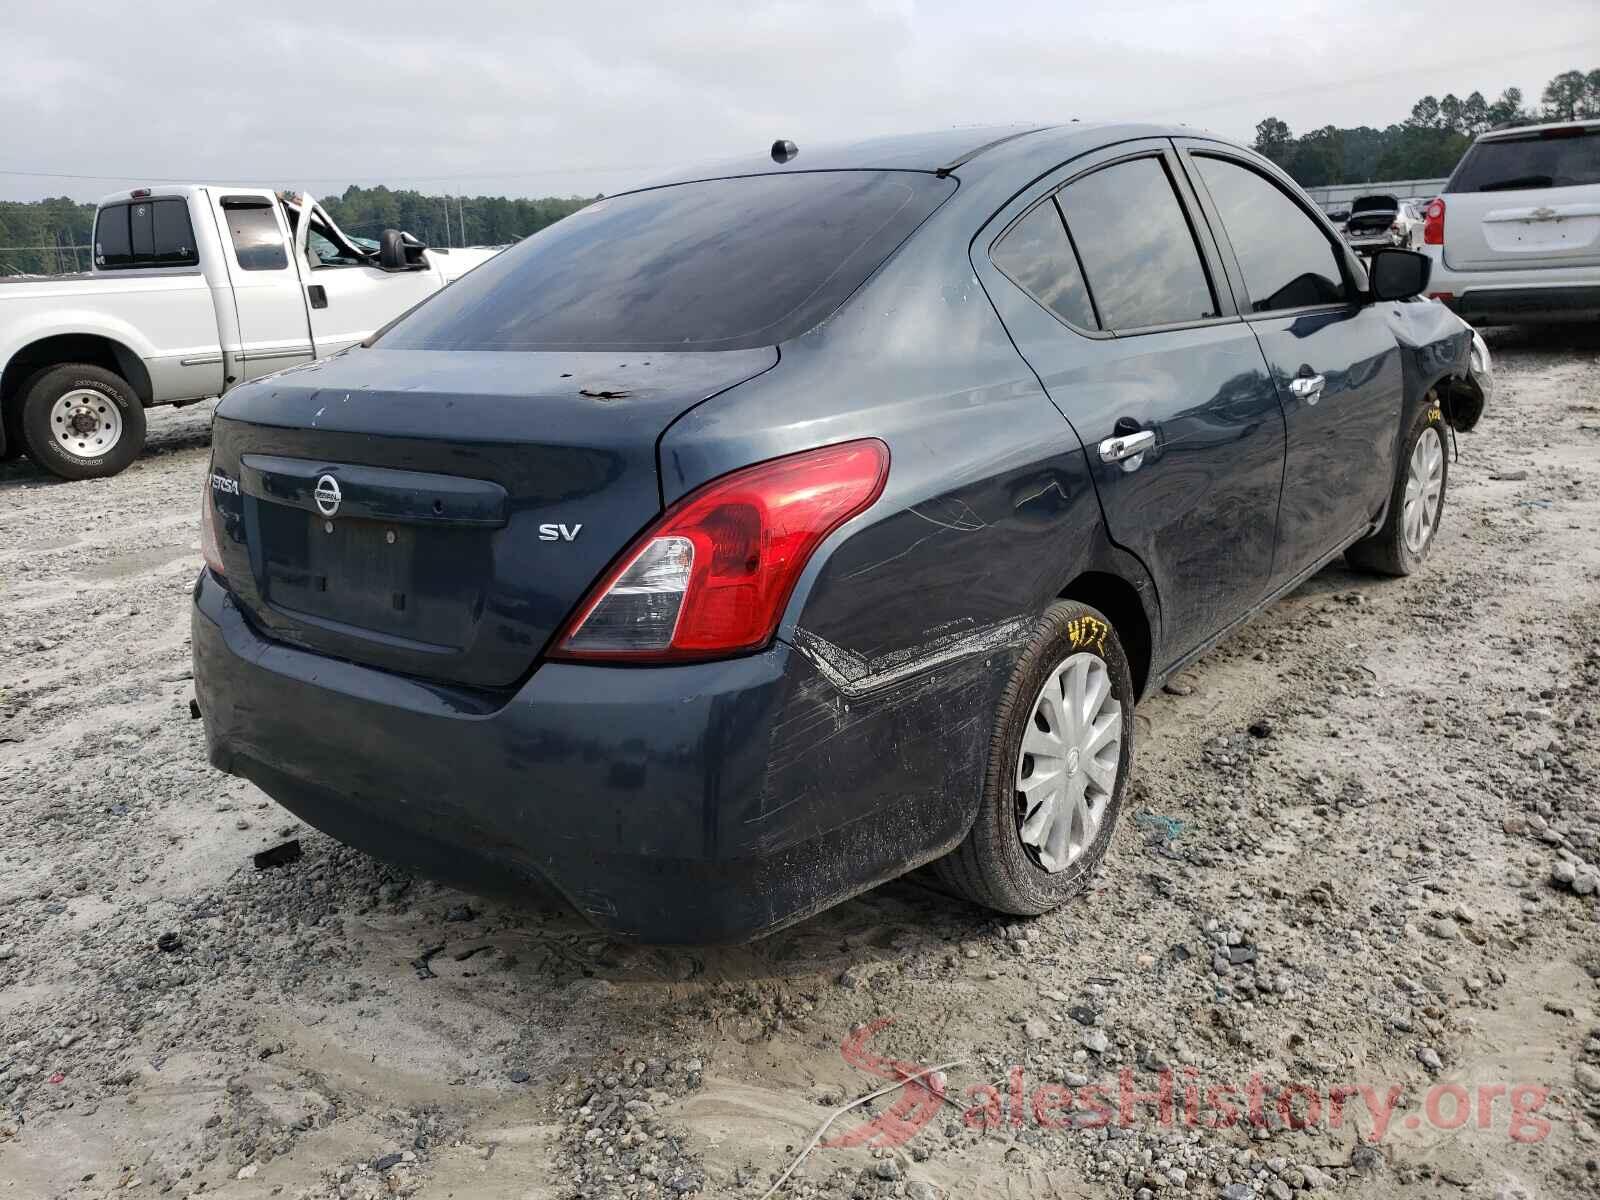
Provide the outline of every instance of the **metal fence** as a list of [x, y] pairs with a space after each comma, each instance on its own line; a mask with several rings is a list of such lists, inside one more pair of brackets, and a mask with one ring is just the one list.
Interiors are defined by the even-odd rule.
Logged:
[[1374, 194], [1392, 195], [1400, 200], [1428, 201], [1440, 193], [1448, 182], [1446, 178], [1416, 179], [1333, 185], [1305, 189], [1309, 196], [1327, 212], [1348, 208], [1357, 197]]

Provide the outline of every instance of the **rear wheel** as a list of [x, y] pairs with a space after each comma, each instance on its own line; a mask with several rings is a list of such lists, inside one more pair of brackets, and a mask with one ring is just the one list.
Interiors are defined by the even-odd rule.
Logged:
[[1448, 461], [1445, 452], [1445, 428], [1437, 399], [1430, 394], [1427, 406], [1418, 415], [1403, 446], [1384, 524], [1377, 533], [1347, 548], [1345, 557], [1352, 567], [1384, 575], [1405, 576], [1417, 569], [1428, 554], [1442, 518], [1448, 479]]
[[86, 364], [66, 364], [38, 372], [27, 384], [21, 399], [20, 427], [24, 448], [36, 463], [64, 479], [77, 480], [106, 477], [124, 470], [138, 455], [144, 443], [146, 428], [144, 408], [128, 383], [113, 371]]
[[964, 843], [934, 866], [944, 883], [976, 903], [1003, 912], [1028, 916], [1046, 912], [1084, 890], [1104, 854], [1118, 815], [1132, 760], [1133, 687], [1128, 662], [1112, 625], [1096, 610], [1075, 602], [1058, 602], [1047, 611], [1002, 696], [991, 741], [988, 771], [977, 817]]

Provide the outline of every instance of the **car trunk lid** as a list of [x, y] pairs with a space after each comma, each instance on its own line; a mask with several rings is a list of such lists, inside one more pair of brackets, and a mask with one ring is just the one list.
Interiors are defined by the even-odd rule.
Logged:
[[1579, 267], [1600, 264], [1600, 127], [1599, 123], [1542, 129], [1476, 143], [1458, 168], [1445, 193], [1444, 262], [1452, 269], [1490, 270], [1529, 267]]
[[1359, 197], [1352, 206], [1351, 213], [1346, 223], [1347, 233], [1353, 236], [1369, 236], [1387, 233], [1399, 214], [1399, 202], [1393, 198], [1385, 196]]
[[775, 365], [775, 349], [628, 355], [594, 352], [454, 352], [366, 349], [291, 371], [236, 391], [220, 404], [215, 425], [212, 482], [228, 583], [243, 611], [270, 637], [307, 650], [432, 680], [485, 688], [510, 686], [527, 673], [550, 638], [606, 566], [660, 510], [656, 439], [682, 411]]

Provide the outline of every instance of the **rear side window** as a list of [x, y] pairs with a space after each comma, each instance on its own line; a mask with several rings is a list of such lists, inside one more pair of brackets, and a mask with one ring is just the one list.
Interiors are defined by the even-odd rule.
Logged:
[[241, 269], [251, 271], [284, 269], [289, 265], [283, 238], [270, 202], [262, 198], [224, 198], [222, 204], [237, 262]]
[[1102, 322], [1107, 329], [1120, 330], [1188, 322], [1219, 315], [1194, 237], [1162, 161], [1152, 157], [1116, 163], [1072, 182], [1057, 195]]
[[1097, 330], [1099, 326], [1072, 246], [1054, 199], [1047, 199], [1015, 223], [995, 245], [990, 257], [997, 268], [1038, 302], [1069, 323], [1084, 329]]
[[955, 181], [924, 173], [845, 171], [743, 177], [683, 184], [606, 198], [548, 227], [463, 277], [406, 316], [380, 340], [387, 347], [438, 350], [717, 350], [772, 345], [803, 333], [830, 315], [953, 190]]
[[95, 259], [97, 267], [107, 270], [198, 265], [198, 257], [186, 202], [181, 199], [160, 199], [103, 206], [97, 215], [95, 234]]
[[1446, 192], [1478, 192], [1590, 185], [1600, 183], [1600, 128], [1570, 127], [1514, 137], [1479, 141], [1470, 148], [1447, 185]]
[[1215, 206], [1239, 265], [1254, 313], [1344, 302], [1349, 296], [1333, 245], [1318, 224], [1286, 194], [1262, 175], [1237, 163], [1204, 155], [1192, 156]]

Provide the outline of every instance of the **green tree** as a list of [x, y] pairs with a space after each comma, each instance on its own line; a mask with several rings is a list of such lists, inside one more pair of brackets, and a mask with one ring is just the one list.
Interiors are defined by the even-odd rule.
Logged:
[[1546, 86], [1541, 97], [1542, 116], [1554, 120], [1567, 120], [1600, 117], [1600, 69], [1586, 73], [1578, 70], [1569, 70], [1554, 77]]
[[1289, 148], [1294, 140], [1289, 126], [1278, 117], [1267, 117], [1256, 125], [1255, 132], [1254, 148], [1264, 156], [1281, 165], [1285, 162]]

